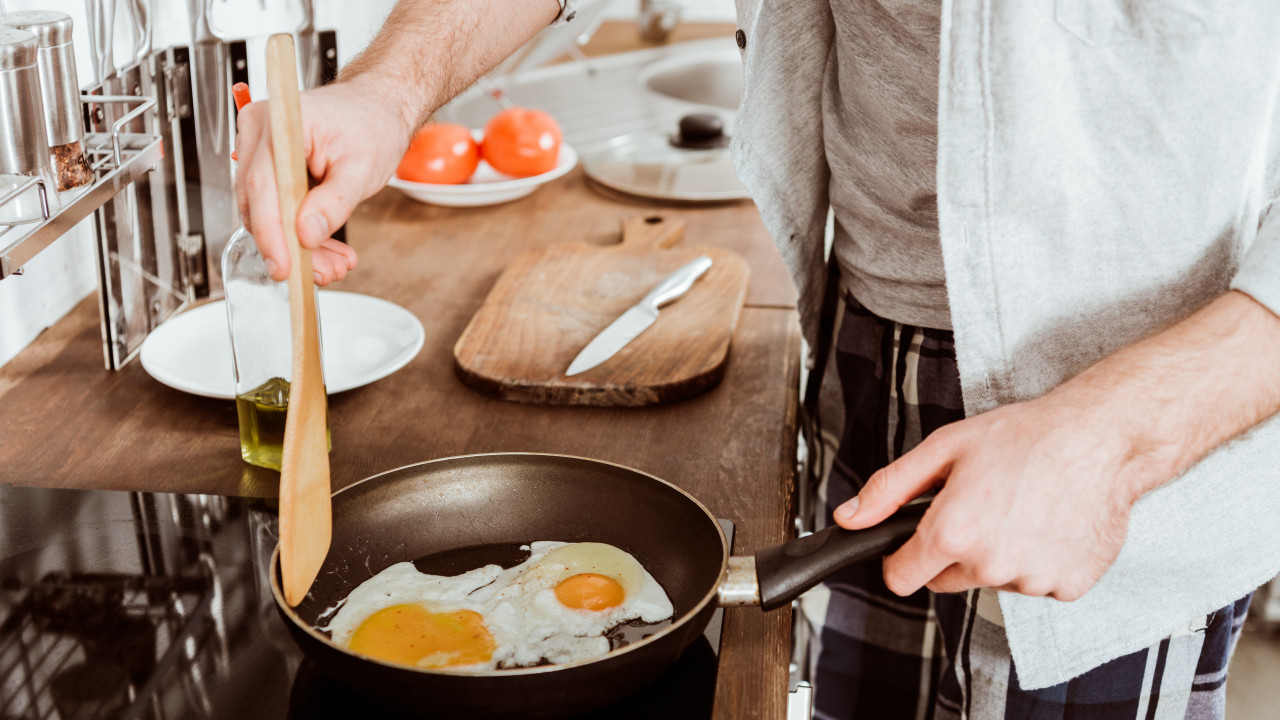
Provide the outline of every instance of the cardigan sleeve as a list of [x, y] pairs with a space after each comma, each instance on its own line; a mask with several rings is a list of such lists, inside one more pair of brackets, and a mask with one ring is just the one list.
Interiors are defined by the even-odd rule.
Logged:
[[1280, 317], [1280, 198], [1276, 198], [1263, 214], [1257, 234], [1230, 285], [1232, 289], [1244, 292]]

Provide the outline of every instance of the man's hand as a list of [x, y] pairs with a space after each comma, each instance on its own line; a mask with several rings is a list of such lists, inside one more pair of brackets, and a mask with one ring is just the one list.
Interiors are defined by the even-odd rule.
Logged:
[[337, 83], [301, 94], [301, 111], [308, 170], [317, 184], [308, 191], [296, 218], [280, 218], [266, 102], [247, 104], [239, 113], [237, 197], [240, 211], [266, 262], [272, 279], [287, 279], [290, 259], [283, 241], [282, 221], [295, 221], [300, 244], [311, 250], [316, 283], [323, 285], [342, 278], [357, 264], [354, 250], [329, 236], [347, 220], [356, 204], [380, 190], [396, 169], [413, 132], [434, 111], [550, 23], [561, 9], [558, 0], [400, 0], [366, 51], [344, 68]]
[[[331, 238], [331, 233], [346, 222], [357, 203], [378, 191], [394, 172], [412, 131], [393, 108], [383, 107], [350, 84], [337, 84], [301, 94], [304, 145], [310, 174], [318, 183], [307, 192], [296, 219], [299, 242], [311, 251], [315, 281], [322, 286], [342, 278], [356, 266], [356, 253], [348, 246]], [[240, 168], [236, 185], [239, 209], [248, 231], [253, 235], [273, 279], [284, 280], [288, 275], [290, 261], [282, 230], [272, 155], [267, 102], [255, 102], [244, 107], [239, 113], [237, 146]]]
[[1110, 356], [1039, 399], [1013, 404], [940, 428], [911, 451], [873, 475], [858, 496], [836, 509], [836, 522], [852, 530], [880, 523], [907, 501], [935, 487], [941, 488], [912, 539], [883, 562], [886, 586], [902, 596], [924, 587], [950, 593], [981, 586], [1072, 601], [1086, 593], [1113, 563], [1124, 542], [1131, 506], [1145, 493], [1167, 482], [1217, 446], [1280, 411], [1280, 318], [1241, 292], [1229, 292], [1177, 325]]
[[991, 587], [1072, 601], [1085, 593], [1114, 561], [1124, 541], [1130, 508], [1137, 496], [1125, 477], [1127, 449], [1116, 429], [1088, 411], [1049, 397], [1011, 405], [940, 428], [900, 459], [874, 474], [856, 499], [837, 509], [837, 523], [854, 530], [881, 522], [909, 500], [939, 485], [943, 486], [912, 539], [883, 563], [886, 586], [905, 596], [926, 585], [936, 592], [955, 592], [975, 587]]

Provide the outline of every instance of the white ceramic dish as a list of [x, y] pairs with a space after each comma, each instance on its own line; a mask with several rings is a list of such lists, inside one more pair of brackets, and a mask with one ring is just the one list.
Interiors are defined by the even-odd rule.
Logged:
[[[395, 304], [375, 297], [339, 291], [321, 291], [318, 296], [326, 386], [330, 395], [359, 387], [383, 378], [403, 367], [415, 357], [423, 346], [425, 335], [421, 322], [409, 311]], [[235, 398], [234, 369], [224, 301], [216, 301], [192, 309], [171, 318], [153, 331], [144, 342], [140, 354], [142, 366], [156, 380], [175, 389], [201, 396], [230, 400]]]
[[[399, 190], [414, 200], [435, 205], [458, 207], [488, 206], [512, 201], [527, 196], [542, 185], [568, 173], [578, 162], [577, 152], [568, 144], [562, 141], [556, 167], [545, 173], [523, 178], [517, 178], [497, 172], [486, 161], [481, 160], [476, 171], [467, 183], [457, 184], [438, 184], [422, 183], [405, 180], [393, 175], [388, 185]], [[473, 129], [473, 134], [478, 142], [482, 139], [482, 132]]]

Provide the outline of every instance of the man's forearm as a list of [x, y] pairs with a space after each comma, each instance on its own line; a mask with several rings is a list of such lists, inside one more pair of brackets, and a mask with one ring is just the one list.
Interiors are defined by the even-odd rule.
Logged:
[[389, 101], [400, 113], [405, 126], [410, 130], [419, 126], [435, 109], [449, 100], [506, 57], [553, 20], [560, 7], [558, 0], [400, 0], [368, 48], [343, 69], [338, 81], [360, 83]]
[[914, 536], [884, 561], [885, 585], [902, 596], [927, 585], [937, 593], [987, 587], [1068, 601], [1082, 597], [1110, 567], [1124, 545], [1132, 504], [1145, 493], [1165, 483], [1216, 447], [1280, 411], [1280, 318], [1246, 295], [1233, 290], [1180, 323], [1107, 357], [1044, 396], [1000, 407], [935, 430], [914, 449], [872, 475], [856, 497], [839, 506], [834, 515], [840, 526], [857, 530], [881, 522], [909, 500], [932, 488], [941, 487]]
[[1048, 400], [1060, 400], [1072, 411], [1093, 415], [1100, 423], [1117, 429], [1117, 437], [1128, 444], [1129, 461], [1122, 481], [1129, 485], [1134, 500], [1180, 473], [1220, 445], [1280, 411], [1280, 318], [1245, 294], [1232, 290], [1177, 324], [1106, 358], [1044, 397]]

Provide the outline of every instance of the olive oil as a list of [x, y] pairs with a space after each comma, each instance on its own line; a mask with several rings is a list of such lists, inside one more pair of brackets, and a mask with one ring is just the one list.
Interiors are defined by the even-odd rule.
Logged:
[[[290, 389], [290, 382], [281, 378], [273, 378], [258, 387], [236, 397], [239, 422], [242, 459], [251, 464], [276, 470], [280, 470]], [[332, 449], [331, 435], [327, 446]], [[326, 431], [328, 435], [327, 419], [326, 415]]]

